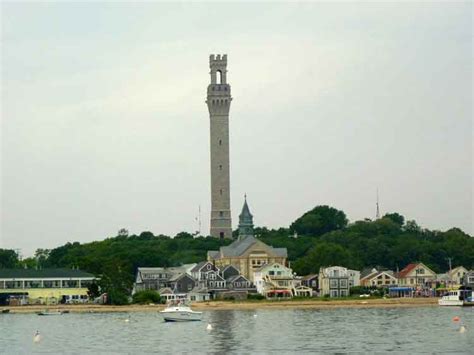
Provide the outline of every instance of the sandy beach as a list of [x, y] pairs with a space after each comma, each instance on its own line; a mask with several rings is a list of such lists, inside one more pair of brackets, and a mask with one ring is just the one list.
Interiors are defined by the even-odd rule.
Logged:
[[[197, 302], [192, 304], [193, 309], [202, 311], [211, 310], [242, 310], [265, 309], [291, 309], [289, 308], [308, 309], [353, 308], [406, 307], [419, 307], [438, 306], [438, 298], [402, 298], [400, 299], [373, 299], [329, 300], [325, 301], [320, 299], [311, 300], [279, 301], [225, 301]], [[43, 311], [47, 308], [50, 311], [58, 310], [67, 311], [74, 313], [90, 313], [113, 312], [156, 312], [163, 309], [166, 305], [135, 305], [115, 306], [87, 304], [85, 305], [70, 305], [48, 306], [41, 305], [14, 307], [2, 307], [1, 309], [8, 309], [12, 313], [34, 313]]]

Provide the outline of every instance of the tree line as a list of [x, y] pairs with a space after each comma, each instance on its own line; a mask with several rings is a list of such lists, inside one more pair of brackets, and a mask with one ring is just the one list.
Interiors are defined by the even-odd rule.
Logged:
[[[420, 261], [424, 263], [436, 272], [444, 272], [448, 270], [448, 257], [452, 260], [453, 266], [462, 265], [468, 268], [474, 268], [474, 238], [455, 227], [444, 232], [422, 228], [413, 220], [406, 221], [404, 217], [397, 213], [390, 213], [377, 220], [363, 220], [350, 223], [344, 212], [328, 206], [318, 206], [303, 215], [286, 228], [270, 229], [263, 227], [255, 227], [255, 235], [266, 244], [276, 247], [287, 247], [290, 265], [297, 274], [302, 275], [318, 272], [321, 266], [338, 265], [360, 270], [365, 267], [381, 267], [393, 270], [401, 269], [411, 262]], [[123, 294], [131, 290], [137, 267], [174, 266], [206, 260], [207, 250], [216, 250], [232, 241], [206, 237], [196, 237], [184, 231], [173, 237], [144, 232], [138, 235], [130, 235], [122, 230], [117, 236], [89, 243], [69, 243], [51, 250], [38, 249], [34, 257], [20, 260], [14, 250], [0, 249], [0, 268], [11, 268], [18, 267], [41, 268], [55, 267], [78, 268], [101, 277], [102, 288]]]

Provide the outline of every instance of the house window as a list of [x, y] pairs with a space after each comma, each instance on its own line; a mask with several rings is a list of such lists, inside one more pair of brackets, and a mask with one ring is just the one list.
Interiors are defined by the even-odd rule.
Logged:
[[211, 264], [208, 264], [207, 267], [208, 270], [211, 270], [211, 266], [212, 268]]
[[469, 276], [468, 279], [468, 283], [474, 283], [474, 276]]
[[338, 291], [336, 290], [331, 290], [330, 293], [330, 297], [338, 297], [339, 295]]
[[331, 279], [330, 282], [330, 287], [333, 288], [337, 288], [338, 286], [338, 280], [336, 279]]
[[269, 271], [269, 275], [274, 275], [275, 274], [274, 271]]
[[347, 280], [341, 279], [340, 282], [340, 287], [345, 288], [347, 288]]
[[340, 292], [340, 296], [343, 297], [344, 297], [348, 296], [348, 294], [347, 290], [341, 290]]

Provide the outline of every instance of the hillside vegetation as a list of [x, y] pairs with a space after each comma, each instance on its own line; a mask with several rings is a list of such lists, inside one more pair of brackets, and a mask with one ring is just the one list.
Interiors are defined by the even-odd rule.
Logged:
[[[462, 265], [468, 268], [474, 268], [474, 239], [456, 227], [443, 232], [419, 228], [415, 221], [405, 221], [404, 217], [396, 213], [388, 214], [376, 221], [366, 220], [349, 224], [345, 212], [326, 206], [318, 206], [297, 219], [289, 228], [269, 229], [262, 227], [255, 228], [255, 235], [264, 242], [275, 247], [286, 247], [288, 251], [289, 261], [294, 271], [301, 275], [318, 272], [320, 266], [339, 265], [357, 269], [374, 266], [380, 266], [394, 270], [401, 269], [409, 263], [415, 261], [423, 262], [437, 272], [445, 272], [448, 268], [447, 257], [451, 258], [453, 266]], [[156, 236], [149, 232], [144, 232], [139, 235], [128, 235], [122, 232], [118, 236], [90, 243], [69, 243], [51, 250], [39, 249], [34, 257], [19, 261], [15, 251], [0, 249], [0, 268], [15, 267], [76, 267], [100, 276], [103, 288], [120, 289], [124, 291], [130, 290], [137, 267], [144, 266], [170, 266], [198, 262], [206, 258], [207, 250], [216, 250], [232, 241], [201, 237], [195, 238], [191, 235], [183, 232], [172, 238], [161, 235]]]

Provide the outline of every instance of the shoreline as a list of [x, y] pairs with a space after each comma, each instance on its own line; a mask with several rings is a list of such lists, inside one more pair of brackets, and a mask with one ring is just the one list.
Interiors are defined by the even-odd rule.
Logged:
[[[438, 298], [401, 298], [399, 299], [372, 299], [330, 300], [324, 301], [320, 299], [313, 300], [281, 301], [222, 301], [200, 302], [192, 303], [192, 308], [200, 311], [225, 310], [290, 309], [323, 309], [346, 308], [396, 308], [419, 307], [429, 307], [438, 306]], [[157, 312], [164, 309], [166, 305], [125, 305], [121, 306], [109, 305], [83, 304], [85, 305], [57, 305], [51, 306], [39, 305], [17, 306], [11, 306], [0, 307], [0, 310], [5, 309], [10, 311], [10, 314], [21, 314], [36, 313], [47, 309], [50, 311], [68, 311], [71, 313], [104, 313], [137, 312]]]

